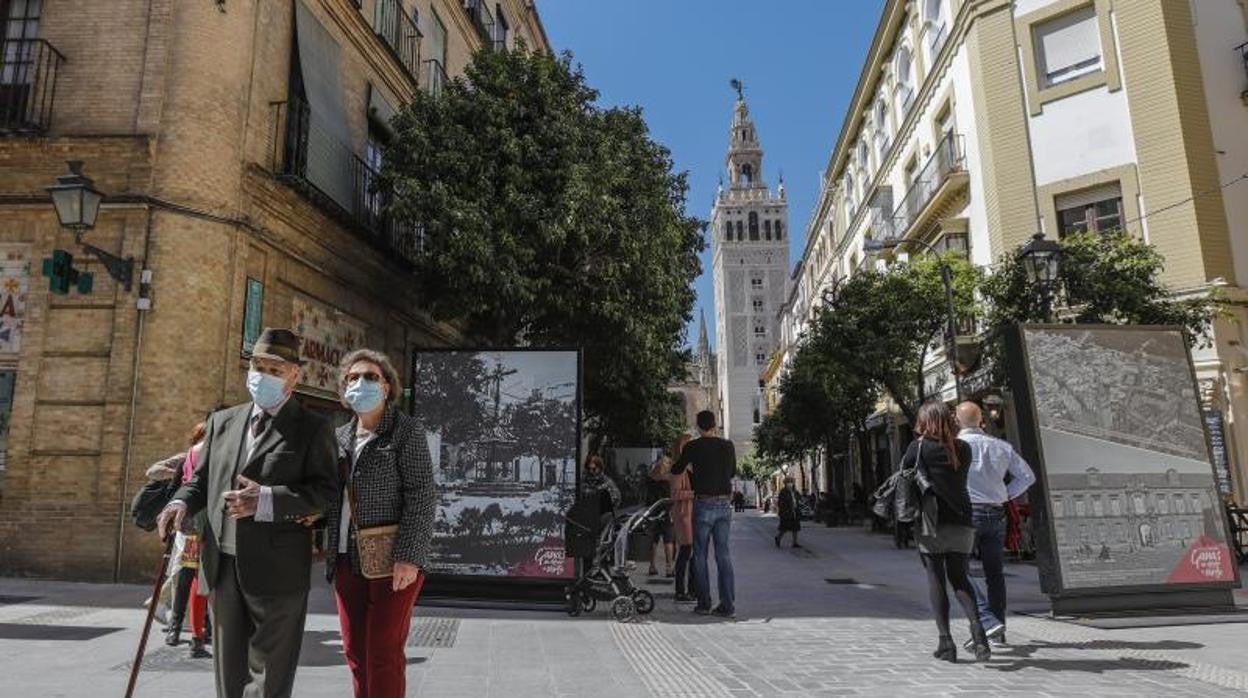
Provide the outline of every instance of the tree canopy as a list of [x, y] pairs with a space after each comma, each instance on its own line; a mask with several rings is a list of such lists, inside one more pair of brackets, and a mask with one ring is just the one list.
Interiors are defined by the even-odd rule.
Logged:
[[686, 174], [674, 172], [670, 151], [652, 140], [638, 108], [604, 108], [569, 54], [552, 56], [519, 49], [477, 52], [462, 78], [452, 79], [438, 95], [422, 91], [393, 121], [396, 137], [385, 150], [382, 184], [395, 191], [390, 213], [423, 229], [424, 238], [414, 261], [413, 280], [434, 317], [461, 322], [472, 339], [492, 345], [577, 346], [584, 350], [584, 406], [592, 427], [624, 441], [655, 443], [667, 438], [670, 405], [665, 386], [683, 373], [687, 357], [681, 346], [695, 296], [690, 284], [700, 271], [701, 222], [685, 214]]

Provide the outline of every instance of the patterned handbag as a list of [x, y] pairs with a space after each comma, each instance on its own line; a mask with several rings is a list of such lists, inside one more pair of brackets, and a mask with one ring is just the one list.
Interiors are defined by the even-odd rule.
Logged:
[[359, 528], [355, 522], [355, 514], [359, 511], [351, 481], [348, 458], [340, 457], [340, 471], [345, 482], [351, 509], [351, 532], [356, 544], [357, 555], [361, 574], [367, 579], [380, 579], [392, 576], [394, 563], [393, 552], [393, 544], [399, 528], [397, 524], [393, 524]]

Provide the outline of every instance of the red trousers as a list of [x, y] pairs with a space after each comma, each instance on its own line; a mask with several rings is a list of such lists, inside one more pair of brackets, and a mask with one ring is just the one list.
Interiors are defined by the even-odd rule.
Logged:
[[188, 603], [192, 637], [202, 640], [205, 636], [205, 623], [208, 607], [208, 597], [199, 595], [198, 590], [198, 573], [192, 581]]
[[402, 591], [392, 591], [392, 578], [370, 580], [358, 575], [352, 570], [348, 557], [344, 555], [338, 558], [335, 571], [334, 585], [345, 655], [353, 677], [354, 695], [358, 698], [401, 698], [405, 695], [406, 677], [405, 647], [413, 608], [425, 578], [423, 571], [414, 582]]

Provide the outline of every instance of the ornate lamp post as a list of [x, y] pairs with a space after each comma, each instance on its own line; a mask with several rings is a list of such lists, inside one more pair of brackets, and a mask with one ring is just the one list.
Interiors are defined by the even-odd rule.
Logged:
[[1045, 322], [1051, 322], [1051, 309], [1053, 295], [1057, 285], [1060, 268], [1060, 260], [1062, 249], [1059, 243], [1045, 239], [1044, 233], [1036, 233], [1022, 249], [1020, 253], [1029, 282], [1039, 290]]
[[128, 293], [131, 289], [134, 261], [133, 257], [123, 259], [82, 241], [83, 235], [94, 227], [104, 194], [93, 186], [93, 181], [82, 173], [82, 160], [67, 161], [69, 174], [59, 176], [56, 184], [45, 189], [50, 193], [60, 224], [73, 232], [76, 241], [83, 249], [99, 258], [110, 276], [123, 286]]

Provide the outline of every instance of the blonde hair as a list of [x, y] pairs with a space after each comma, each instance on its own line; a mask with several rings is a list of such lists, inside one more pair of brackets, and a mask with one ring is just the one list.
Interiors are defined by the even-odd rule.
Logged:
[[390, 388], [386, 400], [386, 406], [392, 405], [401, 393], [403, 388], [398, 372], [390, 360], [384, 353], [370, 349], [358, 349], [349, 353], [344, 357], [339, 366], [339, 388], [340, 400], [344, 406], [350, 407], [341, 396], [346, 391], [346, 376], [351, 367], [358, 362], [363, 361], [375, 364], [381, 370], [382, 378]]

